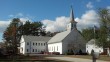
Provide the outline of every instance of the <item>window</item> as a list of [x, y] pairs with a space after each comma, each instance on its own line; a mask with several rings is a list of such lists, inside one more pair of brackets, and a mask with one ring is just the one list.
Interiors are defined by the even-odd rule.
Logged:
[[45, 42], [44, 45], [45, 47]]
[[37, 42], [36, 45], [37, 47]]
[[34, 53], [34, 48], [33, 51]]
[[33, 44], [34, 46], [34, 43]]
[[22, 50], [23, 52], [23, 47]]
[[42, 42], [41, 45], [42, 47]]
[[29, 42], [27, 42], [27, 45], [29, 45]]
[[53, 48], [52, 46], [52, 50], [53, 52]]
[[54, 52], [55, 50], [55, 45], [54, 47]]
[[40, 52], [40, 50], [37, 51]]
[[27, 48], [27, 53], [29, 51]]
[[35, 51], [37, 52], [37, 48]]
[[40, 42], [39, 45], [40, 47]]

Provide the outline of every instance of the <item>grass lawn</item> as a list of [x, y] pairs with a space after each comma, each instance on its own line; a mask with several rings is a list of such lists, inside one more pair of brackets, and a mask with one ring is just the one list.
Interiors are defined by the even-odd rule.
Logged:
[[[92, 59], [92, 56], [88, 55], [67, 55], [67, 57], [71, 57], [75, 58], [73, 57], [77, 58], [81, 58], [88, 59]], [[110, 61], [110, 57], [109, 57], [106, 55], [99, 55], [101, 56], [97, 59], [99, 60]]]
[[67, 61], [55, 60], [42, 60], [44, 61], [40, 60], [42, 61], [34, 60], [25, 60], [19, 61], [18, 60], [14, 61], [16, 60], [12, 61], [13, 60], [9, 61], [4, 60], [6, 61], [2, 60], [0, 60], [0, 62], [67, 62]]
[[21, 56], [17, 57], [17, 55], [15, 59], [15, 56], [13, 61], [13, 58], [9, 58], [5, 59], [7, 58], [1, 59], [0, 57], [0, 62], [66, 62], [68, 61], [57, 60], [51, 59], [47, 59], [46, 60], [45, 55], [38, 55], [34, 56]]

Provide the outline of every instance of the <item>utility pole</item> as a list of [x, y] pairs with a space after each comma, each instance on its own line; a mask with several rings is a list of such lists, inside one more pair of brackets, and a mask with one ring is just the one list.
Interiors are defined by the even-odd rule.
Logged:
[[95, 25], [93, 26], [94, 34], [94, 40], [95, 38], [95, 32], [96, 28], [95, 30]]

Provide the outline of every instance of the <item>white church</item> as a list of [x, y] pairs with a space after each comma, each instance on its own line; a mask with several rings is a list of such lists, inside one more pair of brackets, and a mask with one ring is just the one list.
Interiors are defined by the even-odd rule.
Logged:
[[48, 51], [51, 52], [59, 52], [61, 54], [65, 54], [69, 52], [75, 53], [75, 54], [79, 52], [79, 51], [83, 51], [81, 52], [84, 53], [86, 52], [86, 45], [85, 41], [83, 37], [77, 29], [77, 25], [76, 27], [77, 22], [74, 20], [73, 9], [71, 8], [70, 18], [70, 22], [67, 26], [67, 30], [63, 32], [57, 34], [48, 41]]
[[70, 20], [69, 20], [70, 22], [67, 26], [67, 30], [63, 32], [57, 34], [53, 37], [49, 37], [37, 36], [24, 36], [24, 34], [21, 38], [20, 43], [20, 47], [19, 47], [21, 55], [22, 54], [37, 54], [43, 51], [46, 52], [51, 52], [49, 53], [53, 52], [57, 52], [61, 54], [65, 54], [69, 52], [77, 54], [75, 53], [79, 53], [77, 52], [82, 51], [84, 54], [86, 51], [86, 45], [85, 41], [83, 37], [77, 29], [77, 25], [76, 27], [77, 22], [74, 20], [73, 10], [71, 7]]

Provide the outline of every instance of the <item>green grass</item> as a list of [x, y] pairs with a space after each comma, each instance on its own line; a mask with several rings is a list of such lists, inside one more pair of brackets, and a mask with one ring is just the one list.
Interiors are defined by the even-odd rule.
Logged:
[[19, 60], [21, 61], [17, 60], [11, 61], [13, 60], [8, 61], [4, 60], [0, 60], [0, 62], [67, 62], [67, 61], [55, 60]]
[[68, 61], [57, 60], [51, 59], [47, 59], [46, 60], [45, 55], [39, 55], [41, 56], [37, 55], [38, 56], [20, 56], [16, 57], [18, 56], [14, 57], [14, 61], [13, 58], [4, 59], [6, 58], [2, 59], [0, 57], [0, 62], [66, 62]]
[[69, 61], [57, 60], [25, 60], [21, 59], [23, 60], [0, 60], [0, 62], [67, 62]]

